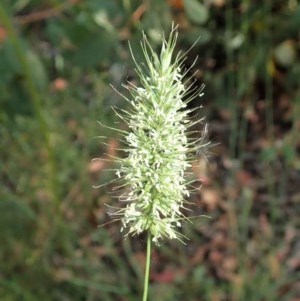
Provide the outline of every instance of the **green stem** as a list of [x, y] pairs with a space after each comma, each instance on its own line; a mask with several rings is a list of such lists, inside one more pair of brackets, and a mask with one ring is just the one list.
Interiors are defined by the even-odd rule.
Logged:
[[147, 245], [146, 262], [145, 269], [144, 282], [144, 286], [143, 297], [142, 301], [147, 301], [148, 292], [149, 280], [149, 275], [151, 256], [151, 235], [150, 231], [148, 231], [147, 238]]
[[46, 148], [48, 153], [48, 157], [50, 164], [51, 171], [50, 188], [56, 207], [56, 211], [58, 211], [59, 204], [60, 204], [58, 196], [55, 192], [58, 186], [55, 176], [56, 172], [56, 165], [55, 161], [53, 148], [50, 142], [50, 135], [48, 126], [44, 117], [42, 113], [42, 106], [40, 97], [31, 74], [30, 66], [27, 59], [25, 50], [22, 46], [21, 42], [13, 25], [12, 19], [8, 12], [7, 12], [4, 7], [0, 2], [0, 21], [4, 26], [10, 39], [15, 52], [16, 58], [18, 60], [23, 72], [24, 76], [24, 88], [28, 96], [34, 110], [35, 115], [38, 121], [40, 129], [44, 139]]
[[49, 162], [49, 189], [54, 206], [53, 211], [54, 216], [52, 220], [54, 226], [52, 227], [44, 246], [43, 253], [51, 244], [50, 242], [55, 234], [60, 232], [56, 228], [61, 223], [60, 212], [60, 200], [58, 190], [59, 186], [56, 175], [56, 161], [53, 147], [50, 140], [50, 129], [43, 114], [41, 98], [34, 81], [32, 77], [32, 74], [29, 63], [26, 56], [26, 52], [14, 27], [12, 20], [12, 18], [0, 0], [0, 20], [7, 32], [7, 33], [15, 52], [15, 56], [21, 67], [24, 77], [24, 89], [27, 93], [30, 102], [39, 125], [40, 130], [44, 140], [44, 144], [47, 151], [47, 162]]

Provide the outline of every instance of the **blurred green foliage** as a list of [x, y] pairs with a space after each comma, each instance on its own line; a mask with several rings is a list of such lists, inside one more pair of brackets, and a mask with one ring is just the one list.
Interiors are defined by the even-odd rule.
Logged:
[[[192, 105], [205, 104], [205, 111], [211, 123], [212, 138], [222, 145], [215, 150], [217, 154], [207, 168], [212, 184], [207, 185], [220, 196], [217, 206], [205, 203], [204, 191], [198, 209], [200, 215], [205, 211], [214, 217], [214, 222], [187, 226], [184, 230], [191, 239], [187, 246], [168, 243], [157, 251], [153, 269], [158, 273], [166, 266], [170, 267], [170, 278], [155, 281], [155, 272], [150, 293], [154, 300], [244, 301], [271, 300], [289, 301], [298, 298], [295, 284], [299, 278], [299, 246], [296, 242], [299, 237], [299, 160], [300, 72], [299, 47], [300, 10], [299, 1], [201, 0], [112, 0], [108, 1], [90, 0], [5, 0], [0, 2], [0, 156], [0, 299], [6, 301], [25, 300], [91, 300], [109, 301], [116, 300], [139, 300], [143, 265], [144, 241], [123, 241], [119, 223], [113, 223], [97, 229], [97, 225], [108, 222], [105, 203], [111, 204], [108, 187], [95, 190], [91, 186], [108, 182], [113, 176], [109, 170], [113, 165], [102, 160], [90, 162], [93, 157], [106, 158], [105, 152], [113, 156], [118, 139], [108, 128], [98, 125], [97, 120], [110, 127], [116, 120], [110, 106], [124, 107], [126, 102], [110, 88], [110, 84], [120, 90], [127, 80], [136, 81], [128, 46], [129, 39], [138, 62], [140, 61], [139, 42], [143, 29], [154, 46], [159, 46], [161, 33], [170, 31], [172, 21], [179, 24], [179, 50], [186, 51], [198, 40], [188, 54], [187, 67], [192, 66], [195, 56], [199, 57], [192, 70], [200, 70], [192, 76], [197, 83], [206, 83], [205, 100], [196, 99]], [[106, 144], [100, 143], [96, 136], [107, 136]]]

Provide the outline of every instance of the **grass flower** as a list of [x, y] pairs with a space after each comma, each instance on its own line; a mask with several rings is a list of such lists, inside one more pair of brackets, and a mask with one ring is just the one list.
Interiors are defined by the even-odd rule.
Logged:
[[[190, 138], [191, 127], [202, 120], [192, 121], [190, 117], [192, 110], [187, 107], [188, 102], [201, 93], [202, 87], [198, 90], [191, 89], [185, 85], [184, 80], [189, 70], [183, 71], [183, 57], [179, 54], [174, 58], [174, 52], [178, 34], [177, 29], [174, 25], [168, 39], [163, 37], [161, 50], [159, 55], [154, 52], [144, 33], [141, 45], [145, 60], [145, 64], [140, 64], [136, 61], [131, 48], [131, 53], [136, 66], [136, 71], [141, 83], [138, 87], [131, 83], [126, 86], [130, 93], [130, 99], [123, 96], [130, 104], [131, 108], [127, 111], [116, 112], [128, 125], [128, 131], [121, 131], [126, 145], [124, 149], [125, 156], [118, 159], [120, 166], [116, 172], [122, 188], [125, 192], [120, 196], [120, 200], [125, 202], [125, 207], [119, 208], [112, 214], [122, 221], [121, 231], [126, 231], [126, 235], [137, 235], [141, 233], [147, 233], [147, 250], [144, 282], [143, 301], [147, 301], [149, 280], [151, 246], [153, 241], [158, 245], [161, 239], [166, 238], [182, 240], [182, 235], [178, 230], [181, 226], [181, 221], [187, 219], [182, 212], [185, 207], [186, 199], [189, 195], [189, 181], [186, 176], [187, 172], [190, 168], [195, 154], [204, 154], [208, 144], [203, 135], [197, 139]], [[202, 134], [206, 134], [206, 128]]]
[[183, 57], [178, 54], [173, 61], [173, 54], [177, 38], [177, 28], [173, 27], [168, 39], [163, 38], [161, 50], [159, 55], [154, 52], [144, 34], [141, 45], [145, 59], [145, 64], [138, 64], [130, 48], [141, 86], [138, 87], [130, 83], [126, 87], [130, 92], [131, 98], [127, 99], [131, 105], [130, 111], [125, 111], [120, 117], [127, 122], [129, 129], [123, 136], [127, 146], [125, 150], [127, 157], [119, 159], [120, 167], [117, 171], [117, 175], [126, 187], [126, 192], [121, 196], [121, 200], [126, 202], [126, 206], [116, 211], [114, 215], [119, 217], [122, 222], [122, 230], [127, 231], [127, 235], [135, 235], [145, 232], [149, 232], [153, 240], [157, 245], [162, 238], [181, 239], [182, 235], [177, 230], [181, 225], [181, 220], [185, 218], [181, 211], [185, 204], [185, 198], [189, 196], [188, 183], [184, 173], [191, 167], [192, 154], [195, 149], [196, 141], [188, 138], [188, 133], [193, 122], [189, 118], [191, 110], [187, 108], [187, 103], [201, 91], [192, 91], [185, 85], [183, 80], [187, 72], [182, 72]]

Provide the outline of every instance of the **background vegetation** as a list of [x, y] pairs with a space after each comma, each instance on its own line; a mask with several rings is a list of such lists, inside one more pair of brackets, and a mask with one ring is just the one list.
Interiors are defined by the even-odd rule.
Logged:
[[[109, 193], [110, 187], [93, 190], [92, 185], [104, 184], [114, 176], [108, 169], [113, 165], [104, 160], [109, 155], [114, 155], [119, 142], [114, 133], [98, 124], [97, 120], [107, 125], [115, 125], [116, 118], [110, 106], [124, 107], [126, 103], [111, 89], [110, 84], [122, 91], [122, 83], [136, 80], [128, 47], [129, 40], [139, 61], [139, 41], [143, 29], [154, 46], [159, 44], [162, 31], [169, 32], [172, 21], [179, 24], [180, 33], [178, 50], [186, 51], [199, 39], [188, 55], [187, 68], [198, 57], [194, 70], [199, 70], [194, 79], [197, 84], [206, 83], [205, 97], [192, 102], [194, 106], [205, 105], [199, 114], [206, 115], [210, 126], [210, 140], [220, 143], [213, 148], [208, 164], [202, 164], [194, 171], [203, 184], [202, 190], [191, 197], [194, 204], [192, 215], [205, 214], [212, 216], [212, 220], [196, 220], [193, 225], [186, 225], [182, 231], [191, 238], [186, 246], [171, 241], [153, 251], [150, 300], [237, 301], [300, 301], [300, 219], [300, 121], [300, 67], [299, 52], [300, 4], [295, 0], [254, 1], [250, 0], [147, 0], [85, 0], [2, 0], [0, 4], [0, 109], [1, 154], [0, 173], [0, 299], [4, 301], [67, 300], [107, 301], [118, 300], [140, 300], [145, 246], [143, 238], [123, 240], [118, 222], [96, 227], [109, 221], [105, 204], [115, 204]], [[107, 136], [104, 146], [96, 136]]]

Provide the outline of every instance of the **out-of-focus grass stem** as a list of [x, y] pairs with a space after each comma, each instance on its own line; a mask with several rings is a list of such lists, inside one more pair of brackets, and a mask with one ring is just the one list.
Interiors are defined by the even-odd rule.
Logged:
[[30, 101], [44, 141], [44, 145], [47, 152], [47, 163], [49, 167], [49, 176], [48, 187], [51, 198], [53, 202], [53, 214], [52, 223], [53, 227], [52, 227], [47, 240], [44, 244], [44, 248], [40, 254], [45, 253], [50, 246], [50, 242], [57, 231], [57, 228], [60, 223], [60, 200], [57, 192], [59, 187], [57, 180], [56, 159], [55, 161], [54, 150], [50, 140], [50, 131], [43, 114], [40, 95], [36, 87], [31, 73], [29, 64], [26, 55], [16, 31], [12, 23], [12, 19], [1, 3], [0, 4], [0, 19], [7, 32], [8, 38], [10, 40], [15, 51], [16, 58], [21, 66], [24, 77], [24, 89], [27, 93], [28, 97]]

